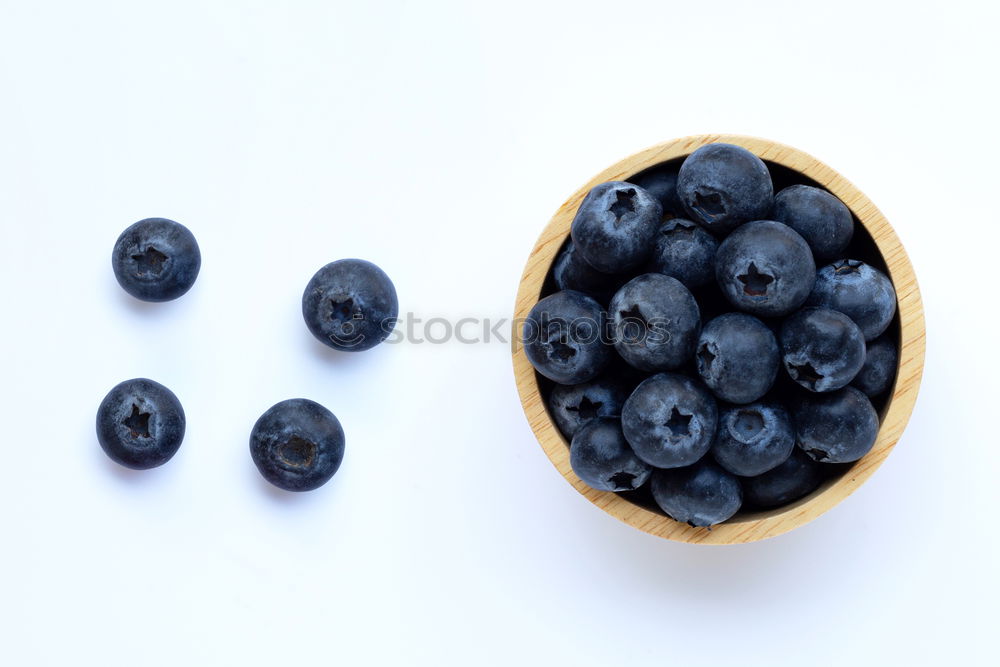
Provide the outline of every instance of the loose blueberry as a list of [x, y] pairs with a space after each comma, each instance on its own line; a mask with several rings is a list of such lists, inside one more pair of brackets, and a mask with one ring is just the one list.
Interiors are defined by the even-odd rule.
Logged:
[[613, 181], [596, 185], [583, 200], [572, 223], [571, 234], [576, 250], [586, 262], [599, 271], [611, 274], [623, 273], [640, 267], [650, 254], [655, 236], [662, 219], [662, 208], [659, 202], [641, 187], [625, 182]]
[[673, 218], [666, 221], [661, 225], [648, 266], [649, 270], [670, 276], [679, 280], [690, 289], [712, 284], [715, 279], [715, 258], [718, 247], [718, 241], [696, 223], [682, 218]]
[[686, 362], [693, 352], [700, 327], [700, 316], [697, 303], [689, 291], [677, 279], [658, 273], [650, 273], [636, 277], [620, 289], [611, 300], [609, 308], [613, 325], [614, 347], [628, 363], [641, 370], [652, 371], [674, 369]]
[[657, 166], [646, 170], [633, 177], [628, 181], [643, 188], [661, 204], [664, 214], [677, 215], [683, 213], [683, 206], [677, 194], [678, 168], [671, 166]]
[[817, 273], [815, 284], [807, 302], [810, 305], [828, 308], [844, 313], [859, 326], [866, 340], [872, 340], [884, 332], [893, 318], [896, 308], [896, 295], [892, 284], [888, 277], [880, 271], [858, 260], [844, 259], [822, 267]]
[[709, 231], [717, 235], [724, 235], [743, 223], [764, 218], [772, 207], [773, 185], [767, 167], [757, 156], [745, 149], [734, 145], [718, 143], [701, 147], [685, 159], [679, 171], [677, 186], [677, 193], [691, 219], [701, 224]]
[[302, 298], [302, 311], [305, 322], [310, 331], [319, 341], [332, 348], [343, 351], [363, 351], [372, 348], [387, 338], [395, 326], [398, 315], [398, 301], [393, 283], [379, 267], [370, 262], [358, 259], [344, 259], [329, 263], [317, 271], [307, 285]]
[[740, 509], [742, 502], [742, 490], [738, 479], [710, 461], [703, 461], [693, 466], [672, 470], [655, 470], [651, 479], [651, 489], [655, 502], [669, 516], [678, 521], [687, 523], [693, 527], [709, 527], [729, 519]]
[[158, 302], [170, 301], [183, 295], [192, 287], [198, 275], [201, 264], [200, 249], [192, 233], [184, 226], [171, 220], [160, 218], [148, 218], [135, 223], [124, 230], [115, 243], [112, 256], [112, 265], [115, 277], [123, 289], [132, 296], [143, 301]]
[[824, 477], [821, 465], [808, 456], [798, 448], [794, 448], [790, 456], [776, 467], [760, 475], [742, 479], [743, 494], [746, 504], [757, 508], [764, 509], [785, 505], [810, 493], [818, 487]]
[[853, 219], [849, 210], [838, 198], [826, 191], [815, 187], [800, 184], [786, 187], [775, 196], [772, 214], [773, 219], [788, 225], [803, 237], [809, 245], [815, 257], [821, 259], [828, 259], [841, 255], [852, 239], [854, 227]]
[[651, 473], [651, 468], [637, 457], [623, 435], [620, 419], [613, 417], [601, 417], [592, 420], [583, 425], [572, 438], [570, 453], [571, 467], [579, 478], [589, 486], [597, 490], [618, 492], [634, 490], [645, 483]]
[[864, 364], [851, 384], [859, 389], [870, 397], [878, 396], [890, 388], [895, 378], [898, 365], [898, 351], [896, 343], [886, 334], [868, 344]]
[[105, 453], [115, 462], [126, 467], [139, 470], [157, 467], [167, 462], [178, 450], [184, 437], [186, 422], [184, 411], [177, 397], [166, 387], [149, 379], [137, 378], [122, 382], [114, 387], [102, 401], [97, 412], [96, 427], [98, 440]]
[[845, 314], [826, 308], [805, 308], [785, 320], [781, 327], [780, 336], [784, 365], [790, 377], [803, 387], [813, 392], [826, 392], [836, 390], [848, 385], [862, 368], [865, 358], [865, 343], [860, 329]]
[[578, 384], [596, 378], [610, 361], [613, 351], [605, 340], [606, 314], [596, 301], [580, 292], [565, 290], [551, 295], [539, 301], [530, 312], [523, 326], [523, 342], [527, 358], [539, 373], [560, 384]]
[[343, 459], [345, 447], [344, 431], [335, 415], [320, 404], [307, 399], [289, 399], [272, 406], [256, 422], [250, 436], [250, 454], [261, 475], [271, 484], [288, 491], [308, 491], [320, 487], [332, 478], [339, 468]]
[[870, 451], [875, 442], [879, 427], [878, 415], [866, 395], [853, 387], [846, 387], [835, 392], [801, 397], [795, 404], [793, 415], [799, 447], [814, 460], [825, 463], [848, 463], [859, 459]]
[[768, 317], [785, 315], [800, 307], [809, 295], [816, 277], [814, 260], [808, 245], [800, 235], [784, 224], [772, 221], [755, 221], [743, 225], [722, 241], [716, 256], [716, 277], [720, 288], [728, 300], [738, 308], [756, 315]]
[[576, 252], [574, 245], [571, 240], [560, 253], [553, 266], [553, 277], [560, 290], [573, 290], [585, 293], [602, 304], [607, 304], [615, 292], [627, 281], [627, 277], [611, 275], [597, 271]]
[[755, 403], [749, 405], [732, 407], [722, 411], [719, 418], [719, 425], [711, 451], [717, 463], [731, 473], [742, 476], [759, 475], [779, 465], [789, 457], [795, 445], [795, 436], [791, 418], [785, 409], [777, 404]]
[[629, 394], [625, 383], [605, 375], [595, 380], [575, 385], [556, 385], [551, 391], [548, 402], [549, 409], [560, 431], [567, 439], [571, 439], [578, 429], [587, 422], [598, 417], [620, 416], [622, 407]]
[[717, 424], [717, 409], [715, 401], [709, 393], [689, 378], [675, 374], [661, 373], [644, 380], [625, 402], [622, 411], [622, 423], [625, 436], [638, 456], [651, 465], [660, 468], [675, 468], [690, 465], [704, 456], [711, 447]]
[[771, 387], [778, 372], [781, 358], [778, 344], [772, 331], [757, 318], [741, 313], [728, 313], [710, 320], [703, 329], [696, 348], [695, 360], [698, 373], [715, 395], [721, 399], [733, 403], [750, 403], [764, 396]]

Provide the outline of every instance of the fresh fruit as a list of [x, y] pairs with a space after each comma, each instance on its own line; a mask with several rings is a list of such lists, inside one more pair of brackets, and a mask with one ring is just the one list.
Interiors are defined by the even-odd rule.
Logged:
[[716, 257], [716, 277], [720, 288], [728, 300], [738, 308], [755, 315], [769, 317], [787, 315], [803, 304], [809, 295], [816, 277], [815, 264], [809, 247], [803, 238], [788, 226], [778, 222], [761, 220], [743, 224], [721, 242]]
[[867, 345], [865, 360], [863, 365], [851, 384], [859, 389], [870, 397], [878, 396], [890, 388], [895, 378], [898, 364], [898, 351], [896, 343], [890, 338], [888, 334], [884, 334]]
[[256, 422], [250, 435], [250, 451], [252, 459], [263, 477], [272, 484], [287, 491], [308, 491], [320, 487], [332, 478], [342, 464], [345, 448], [344, 431], [335, 415], [323, 406], [310, 400], [301, 398], [282, 401], [268, 409]]
[[804, 396], [797, 401], [793, 410], [798, 446], [814, 460], [825, 463], [847, 463], [859, 459], [871, 450], [878, 434], [879, 422], [877, 413], [866, 395], [854, 387], [846, 387], [835, 392]]
[[798, 448], [794, 448], [790, 456], [776, 467], [760, 475], [741, 479], [745, 504], [758, 508], [765, 509], [780, 506], [801, 498], [816, 489], [824, 477], [821, 465], [808, 456]]
[[646, 170], [629, 179], [630, 182], [643, 188], [661, 204], [664, 215], [670, 215], [675, 216], [683, 213], [683, 205], [678, 197], [677, 190], [678, 168], [670, 165], [654, 167]]
[[718, 241], [696, 223], [682, 218], [673, 218], [666, 221], [661, 225], [647, 269], [679, 279], [687, 288], [691, 289], [715, 283], [715, 258], [718, 247]]
[[827, 392], [839, 389], [849, 384], [861, 369], [865, 360], [865, 343], [860, 329], [843, 313], [825, 308], [804, 308], [786, 319], [781, 327], [780, 336], [784, 366], [790, 377], [803, 387], [813, 392]]
[[841, 201], [827, 191], [815, 187], [798, 184], [782, 189], [775, 197], [772, 213], [772, 218], [787, 225], [801, 235], [811, 248], [816, 259], [830, 259], [841, 255], [849, 244], [853, 236], [854, 224], [850, 211]]
[[677, 183], [677, 194], [689, 216], [715, 235], [724, 235], [743, 223], [764, 218], [772, 207], [773, 187], [770, 175], [764, 163], [754, 154], [743, 148], [728, 144], [718, 143], [701, 147], [685, 159], [680, 168]]
[[693, 352], [700, 327], [700, 316], [697, 304], [691, 293], [677, 279], [658, 273], [649, 273], [638, 276], [624, 285], [612, 298], [609, 309], [613, 327], [614, 347], [625, 361], [637, 368], [648, 371], [668, 370], [676, 368], [686, 362]]
[[594, 186], [580, 205], [571, 226], [571, 233], [576, 250], [586, 262], [599, 271], [611, 274], [621, 273], [638, 268], [645, 262], [652, 249], [653, 240], [662, 218], [662, 208], [659, 202], [641, 187], [629, 183], [614, 181]]
[[713, 397], [690, 378], [677, 374], [661, 373], [642, 381], [625, 402], [622, 411], [622, 423], [624, 434], [635, 452], [642, 460], [657, 468], [677, 468], [695, 463], [707, 453], [711, 446], [717, 423], [717, 407]]
[[638, 459], [623, 435], [620, 419], [616, 417], [599, 417], [584, 424], [573, 436], [570, 449], [570, 459], [571, 467], [580, 479], [589, 486], [597, 490], [618, 492], [633, 490], [645, 483], [651, 472], [651, 468], [644, 462]]
[[821, 268], [817, 273], [814, 287], [807, 301], [808, 305], [819, 306], [839, 311], [851, 318], [861, 330], [866, 340], [872, 340], [884, 332], [893, 318], [896, 308], [896, 296], [892, 283], [884, 273], [859, 260], [842, 259]]
[[140, 300], [154, 302], [170, 301], [183, 295], [192, 287], [199, 273], [201, 262], [200, 249], [192, 233], [184, 226], [174, 221], [162, 218], [148, 218], [135, 223], [124, 230], [118, 238], [113, 249], [112, 264], [114, 274], [118, 282], [127, 293]]
[[740, 509], [742, 502], [742, 490], [738, 479], [710, 461], [703, 461], [693, 466], [671, 470], [655, 470], [651, 478], [651, 489], [654, 500], [667, 515], [678, 521], [687, 523], [693, 527], [709, 527], [729, 519]]
[[98, 440], [105, 453], [116, 463], [132, 469], [143, 470], [160, 466], [172, 458], [182, 443], [186, 426], [185, 414], [177, 397], [166, 387], [149, 379], [137, 378], [118, 383], [105, 397], [98, 408], [96, 426]]
[[781, 405], [765, 403], [754, 403], [749, 405], [729, 407], [721, 412], [717, 431], [711, 451], [717, 463], [729, 472], [741, 476], [752, 476], [759, 475], [779, 465], [789, 457], [795, 445], [795, 437], [791, 417]]
[[612, 349], [605, 339], [606, 315], [602, 307], [593, 299], [580, 292], [565, 289], [539, 301], [531, 310], [523, 326], [523, 343], [527, 357], [537, 371], [546, 377], [560, 384], [578, 384], [596, 378], [611, 360]]
[[580, 427], [587, 422], [598, 417], [620, 416], [622, 407], [629, 394], [625, 384], [618, 380], [603, 375], [598, 379], [575, 385], [557, 385], [552, 388], [548, 401], [549, 409], [560, 431], [567, 439], [571, 439]]
[[354, 352], [368, 350], [387, 338], [395, 326], [398, 315], [398, 301], [393, 283], [379, 267], [368, 261], [357, 259], [342, 259], [328, 264], [317, 271], [307, 285], [302, 298], [302, 311], [305, 322], [311, 333], [322, 343], [337, 350]]
[[593, 298], [603, 305], [607, 304], [615, 292], [627, 281], [625, 277], [607, 274], [598, 271], [588, 264], [576, 251], [573, 242], [569, 241], [556, 259], [552, 272], [556, 285], [562, 290], [573, 290], [582, 292]]
[[695, 357], [697, 371], [705, 383], [718, 398], [733, 403], [750, 403], [764, 396], [771, 387], [778, 372], [781, 358], [778, 344], [772, 331], [755, 317], [741, 313], [727, 313], [709, 321], [702, 330], [697, 346]]

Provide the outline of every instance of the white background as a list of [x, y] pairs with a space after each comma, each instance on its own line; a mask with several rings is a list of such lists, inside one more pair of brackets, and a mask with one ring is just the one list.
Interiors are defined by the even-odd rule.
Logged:
[[[997, 260], [1000, 153], [995, 2], [752, 2], [548, 3], [335, 2], [0, 2], [0, 165], [3, 465], [0, 503], [0, 664], [279, 664], [510, 665], [919, 663], [984, 659], [997, 623]], [[900, 446], [867, 485], [827, 515], [786, 536], [742, 547], [696, 547], [651, 538], [603, 514], [562, 480], [538, 447], [520, 411], [506, 345], [387, 345], [359, 355], [333, 354], [311, 338], [300, 319], [299, 295], [314, 270], [335, 258], [372, 259], [394, 278], [402, 308], [421, 317], [509, 317], [521, 269], [540, 229], [565, 198], [603, 167], [652, 143], [698, 132], [737, 132], [773, 138], [813, 153], [855, 182], [893, 222], [917, 269], [927, 311], [928, 355], [920, 399]], [[246, 440], [253, 422], [270, 404], [296, 395], [316, 399], [338, 414], [349, 437], [345, 463], [332, 483], [312, 494], [292, 495], [269, 489], [250, 462]], [[178, 456], [159, 470], [133, 474], [108, 462], [96, 443], [93, 422], [98, 403], [115, 382], [149, 376], [174, 389], [188, 412], [188, 434]], [[111, 247], [124, 226], [153, 215], [188, 224], [202, 245], [203, 271], [191, 293], [169, 304], [142, 305], [120, 291], [110, 269]]]

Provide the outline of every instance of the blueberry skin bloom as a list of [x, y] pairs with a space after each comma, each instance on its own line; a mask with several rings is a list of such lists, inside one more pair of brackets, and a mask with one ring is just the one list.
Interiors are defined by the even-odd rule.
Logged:
[[598, 490], [618, 492], [634, 490], [646, 482], [652, 471], [648, 465], [637, 457], [627, 442], [622, 432], [620, 419], [613, 417], [601, 417], [592, 420], [583, 425], [572, 438], [570, 450], [570, 461], [572, 469], [580, 479], [590, 487]]
[[559, 430], [567, 439], [571, 439], [580, 427], [591, 420], [600, 417], [620, 416], [622, 407], [629, 394], [624, 384], [605, 375], [595, 380], [575, 385], [557, 385], [551, 390], [548, 403], [550, 411]]
[[598, 271], [591, 266], [577, 253], [571, 240], [555, 260], [552, 271], [554, 279], [560, 290], [574, 290], [582, 292], [593, 298], [602, 304], [607, 304], [615, 292], [626, 282], [627, 278], [620, 276], [603, 273]]
[[878, 414], [865, 394], [852, 387], [846, 387], [835, 392], [802, 397], [793, 410], [798, 446], [814, 460], [825, 463], [846, 463], [858, 460], [870, 451], [877, 437], [879, 426]]
[[763, 509], [781, 506], [803, 497], [816, 489], [824, 477], [820, 464], [813, 460], [798, 448], [794, 448], [790, 456], [776, 467], [760, 475], [742, 479], [744, 501], [749, 505]]
[[116, 241], [112, 255], [112, 268], [117, 281], [126, 292], [138, 299], [150, 302], [163, 302], [175, 299], [189, 291], [198, 276], [201, 264], [200, 249], [192, 233], [181, 224], [164, 218], [148, 218], [135, 223], [124, 230]]
[[750, 405], [729, 408], [721, 412], [717, 434], [711, 450], [716, 462], [729, 472], [741, 476], [752, 476], [759, 475], [779, 465], [789, 457], [795, 447], [795, 436], [790, 414], [778, 404], [755, 403]]
[[544, 376], [560, 384], [577, 384], [594, 379], [602, 372], [611, 359], [612, 349], [605, 340], [607, 315], [595, 300], [580, 292], [569, 290], [564, 290], [543, 298], [532, 308], [523, 326], [522, 340], [527, 358], [536, 370]]
[[704, 226], [710, 232], [719, 236], [724, 235], [743, 223], [764, 218], [772, 207], [773, 195], [773, 184], [766, 165], [755, 155], [746, 149], [728, 144], [718, 143], [701, 147], [685, 159], [679, 171], [677, 186], [677, 193], [690, 218]]
[[773, 219], [788, 225], [804, 238], [812, 250], [815, 257], [821, 259], [830, 259], [841, 255], [852, 239], [854, 228], [853, 218], [849, 210], [837, 197], [822, 189], [805, 185], [792, 185], [782, 190], [775, 196], [772, 214]]
[[714, 397], [690, 379], [677, 374], [661, 373], [642, 381], [625, 403], [622, 410], [623, 432], [636, 454], [644, 461], [657, 468], [676, 468], [689, 465], [699, 460], [709, 451], [715, 434], [718, 414]]
[[878, 396], [890, 388], [895, 378], [898, 366], [898, 351], [896, 343], [886, 334], [867, 345], [865, 362], [851, 384], [859, 389], [870, 397]]
[[697, 345], [695, 358], [697, 371], [705, 383], [717, 397], [728, 402], [740, 404], [753, 402], [764, 396], [771, 387], [777, 375], [781, 360], [780, 350], [775, 336], [768, 327], [755, 317], [741, 313], [727, 313], [709, 321], [703, 329]]
[[679, 280], [690, 289], [710, 284], [715, 281], [715, 259], [719, 244], [715, 238], [694, 222], [681, 218], [673, 218], [664, 222], [660, 227], [648, 266], [649, 270], [670, 276]]
[[678, 197], [677, 190], [678, 168], [670, 166], [658, 166], [645, 170], [628, 180], [630, 182], [643, 188], [661, 204], [664, 214], [670, 213], [675, 215], [683, 213], [683, 205]]
[[884, 332], [890, 323], [896, 311], [896, 295], [891, 280], [880, 271], [858, 260], [844, 259], [822, 267], [817, 273], [814, 287], [807, 301], [808, 305], [819, 306], [839, 311], [851, 318], [860, 328], [866, 340], [872, 340]]
[[651, 273], [637, 276], [620, 289], [611, 300], [609, 307], [615, 348], [625, 361], [640, 370], [653, 371], [674, 369], [685, 363], [693, 353], [700, 327], [700, 314], [696, 300], [679, 280], [659, 273]]
[[345, 449], [345, 435], [339, 421], [331, 411], [311, 400], [298, 398], [282, 401], [269, 408], [255, 423], [250, 436], [250, 451], [252, 459], [263, 477], [272, 484], [284, 490], [297, 492], [314, 490], [329, 481], [341, 466]]
[[709, 527], [731, 518], [742, 506], [742, 490], [738, 479], [710, 461], [703, 461], [693, 466], [674, 470], [655, 470], [651, 479], [651, 489], [654, 500], [665, 513], [675, 520], [686, 523], [694, 527]]
[[811, 251], [803, 238], [788, 226], [778, 222], [761, 220], [744, 224], [721, 242], [716, 257], [716, 278], [720, 288], [729, 302], [737, 308], [758, 316], [771, 317], [787, 315], [802, 305], [809, 296], [816, 278], [815, 265]]
[[183, 440], [186, 426], [185, 414], [177, 397], [166, 387], [149, 379], [137, 378], [122, 382], [114, 387], [103, 399], [97, 412], [96, 427], [98, 440], [105, 453], [115, 462], [128, 468], [139, 470], [154, 468], [167, 462], [178, 450]]
[[803, 387], [813, 392], [827, 392], [839, 389], [849, 384], [859, 372], [864, 364], [866, 351], [864, 339], [859, 328], [845, 314], [825, 308], [804, 308], [785, 320], [781, 327], [780, 336], [784, 365], [790, 377]]
[[321, 343], [338, 350], [355, 352], [369, 350], [387, 338], [395, 326], [398, 316], [398, 302], [395, 288], [388, 276], [375, 264], [361, 259], [342, 259], [328, 264], [318, 270], [306, 286], [302, 299], [302, 313], [308, 329]]
[[662, 208], [659, 202], [641, 187], [620, 181], [613, 181], [596, 185], [583, 200], [571, 225], [571, 235], [577, 251], [587, 263], [599, 271], [611, 274], [621, 273], [639, 268], [649, 256], [655, 235], [662, 218]]

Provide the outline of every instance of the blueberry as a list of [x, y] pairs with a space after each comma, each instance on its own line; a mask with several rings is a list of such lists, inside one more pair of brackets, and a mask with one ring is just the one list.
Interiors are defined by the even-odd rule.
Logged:
[[771, 208], [773, 197], [773, 185], [767, 167], [757, 156], [743, 148], [728, 144], [718, 143], [701, 147], [685, 159], [680, 169], [677, 184], [677, 193], [691, 219], [701, 224], [709, 231], [718, 235], [724, 235], [743, 223], [765, 217]]
[[742, 502], [742, 490], [738, 479], [710, 461], [703, 461], [693, 466], [671, 470], [655, 470], [651, 478], [651, 490], [655, 501], [666, 514], [675, 520], [687, 523], [693, 527], [709, 527], [729, 519], [740, 509]]
[[853, 219], [849, 210], [838, 198], [826, 191], [815, 187], [800, 184], [790, 186], [782, 190], [775, 196], [772, 214], [773, 219], [787, 224], [804, 238], [812, 250], [815, 258], [828, 259], [841, 255], [852, 239], [854, 227]]
[[798, 448], [793, 448], [791, 455], [783, 462], [776, 467], [760, 475], [742, 479], [744, 499], [747, 504], [763, 509], [785, 505], [810, 493], [818, 487], [824, 477], [821, 465], [808, 456]]
[[801, 397], [795, 403], [793, 414], [799, 447], [814, 460], [826, 463], [845, 463], [857, 460], [870, 451], [875, 442], [879, 427], [878, 415], [866, 395], [853, 387], [846, 387], [835, 392]]
[[845, 314], [825, 308], [804, 308], [786, 319], [781, 326], [780, 336], [784, 365], [790, 377], [803, 387], [813, 392], [826, 392], [836, 390], [849, 384], [861, 369], [865, 359], [865, 343], [860, 329]]
[[116, 463], [132, 469], [150, 469], [166, 463], [178, 450], [184, 437], [186, 422], [184, 411], [177, 397], [166, 387], [149, 379], [137, 378], [118, 383], [103, 399], [97, 412], [96, 427], [98, 440], [105, 453]]
[[613, 351], [605, 339], [607, 317], [599, 303], [581, 292], [565, 290], [541, 299], [530, 311], [523, 328], [523, 343], [527, 357], [537, 371], [546, 377], [560, 384], [578, 384], [596, 378], [610, 361]]
[[807, 302], [810, 305], [819, 306], [839, 311], [851, 318], [860, 328], [866, 340], [872, 340], [884, 332], [893, 318], [896, 308], [896, 296], [891, 280], [880, 271], [858, 260], [843, 259], [823, 267], [817, 272], [815, 284]]
[[597, 417], [620, 416], [622, 407], [629, 394], [625, 384], [618, 380], [610, 378], [605, 374], [600, 378], [584, 383], [573, 385], [556, 385], [551, 391], [548, 402], [550, 412], [558, 428], [567, 439], [571, 439], [578, 429], [585, 423]]
[[896, 343], [886, 334], [868, 344], [864, 364], [854, 379], [851, 384], [859, 389], [870, 397], [880, 395], [890, 388], [895, 378], [898, 365], [898, 351]]
[[331, 411], [311, 400], [298, 398], [281, 401], [270, 408], [256, 421], [250, 436], [250, 454], [261, 475], [271, 484], [288, 491], [308, 491], [318, 488], [330, 480], [340, 467], [345, 451], [345, 435], [339, 421]]
[[596, 185], [587, 195], [580, 205], [571, 227], [571, 235], [577, 251], [591, 266], [602, 272], [611, 274], [622, 273], [638, 268], [644, 263], [652, 249], [653, 240], [662, 218], [662, 208], [659, 202], [641, 187], [623, 182], [613, 181]]
[[395, 326], [398, 315], [398, 301], [393, 283], [379, 267], [368, 261], [357, 259], [342, 259], [328, 264], [317, 271], [307, 285], [302, 298], [302, 311], [305, 322], [310, 331], [319, 341], [332, 348], [343, 351], [363, 351], [372, 348], [387, 338]]
[[693, 353], [700, 326], [700, 316], [697, 303], [689, 291], [677, 279], [658, 273], [650, 273], [636, 277], [621, 288], [611, 300], [609, 308], [613, 326], [614, 347], [628, 363], [641, 370], [652, 371], [674, 369], [686, 362]]
[[607, 304], [615, 292], [627, 281], [626, 277], [606, 274], [598, 271], [591, 266], [577, 253], [571, 240], [560, 253], [554, 263], [552, 271], [554, 280], [560, 290], [573, 290], [582, 292], [603, 304]]
[[689, 465], [697, 461], [709, 451], [716, 430], [717, 410], [715, 401], [709, 393], [689, 378], [676, 374], [660, 373], [642, 381], [625, 403], [622, 410], [622, 422], [624, 434], [638, 456], [651, 465], [660, 468], [675, 468]]
[[754, 403], [749, 405], [729, 407], [721, 412], [717, 431], [711, 451], [717, 463], [729, 472], [742, 476], [752, 476], [761, 474], [779, 465], [789, 457], [795, 445], [795, 435], [791, 419], [787, 411], [778, 404]]
[[116, 279], [124, 290], [135, 298], [145, 301], [158, 302], [170, 301], [183, 295], [192, 287], [198, 275], [201, 264], [200, 249], [192, 233], [184, 226], [171, 220], [160, 218], [148, 218], [135, 223], [124, 230], [116, 241], [112, 256], [112, 266]]
[[778, 344], [772, 331], [763, 323], [755, 317], [741, 313], [727, 313], [709, 321], [703, 329], [697, 345], [695, 359], [697, 371], [705, 383], [719, 399], [734, 403], [750, 403], [764, 396], [771, 387], [778, 372], [781, 358]]
[[673, 166], [657, 166], [645, 170], [633, 177], [628, 181], [643, 188], [661, 204], [664, 214], [676, 215], [683, 212], [683, 206], [677, 194], [678, 169]]
[[572, 438], [570, 450], [570, 462], [573, 470], [580, 479], [589, 486], [597, 490], [618, 492], [634, 490], [646, 482], [651, 472], [651, 468], [637, 457], [627, 442], [622, 432], [620, 419], [613, 417], [600, 417], [589, 421], [580, 428]]
[[728, 300], [738, 308], [756, 315], [768, 317], [786, 315], [801, 306], [809, 295], [816, 277], [815, 264], [809, 247], [805, 240], [787, 225], [772, 221], [755, 221], [743, 225], [722, 241], [716, 256], [716, 277], [720, 288]]
[[689, 289], [712, 284], [715, 279], [715, 258], [718, 247], [718, 241], [696, 223], [682, 218], [673, 218], [664, 222], [659, 230], [647, 269], [679, 279]]

